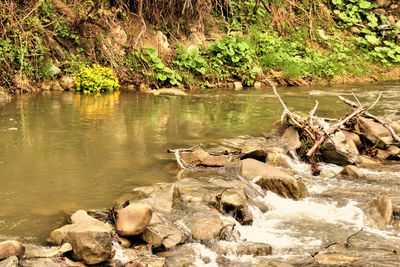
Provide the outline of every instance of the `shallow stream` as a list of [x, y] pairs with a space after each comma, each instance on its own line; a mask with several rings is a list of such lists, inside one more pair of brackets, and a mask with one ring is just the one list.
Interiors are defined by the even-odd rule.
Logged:
[[[281, 117], [282, 108], [269, 88], [236, 92], [228, 90], [218, 90], [195, 92], [186, 97], [166, 97], [129, 93], [116, 94], [95, 97], [70, 93], [44, 93], [40, 95], [17, 98], [0, 106], [0, 241], [12, 238], [31, 243], [42, 243], [53, 229], [61, 225], [67, 216], [78, 209], [92, 209], [110, 207], [118, 197], [138, 186], [175, 181], [178, 170], [172, 154], [166, 154], [167, 149], [189, 147], [199, 143], [210, 144], [246, 135], [259, 136], [268, 132], [272, 123]], [[307, 165], [301, 164], [295, 165], [296, 175], [303, 177], [311, 193], [311, 197], [297, 202], [280, 198], [272, 193], [267, 195], [264, 200], [271, 209], [263, 215], [257, 208], [253, 210], [255, 220], [252, 226], [238, 226], [243, 239], [268, 243], [272, 245], [274, 254], [283, 259], [315, 252], [332, 242], [345, 242], [347, 237], [364, 227], [363, 231], [354, 239], [353, 246], [363, 248], [355, 251], [353, 255], [362, 257], [364, 261], [358, 261], [359, 266], [395, 266], [400, 259], [392, 250], [400, 251], [400, 236], [398, 231], [392, 228], [381, 230], [371, 227], [363, 209], [381, 192], [391, 196], [394, 206], [400, 206], [400, 164], [392, 161], [374, 169], [363, 169], [368, 178], [361, 181], [348, 180], [338, 174], [342, 168], [325, 164], [325, 169], [335, 174], [333, 178], [312, 177]], [[379, 94], [384, 93], [382, 98], [371, 113], [399, 120], [400, 83], [391, 82], [382, 84], [347, 86], [299, 88], [278, 88], [280, 93], [290, 109], [306, 113], [312, 109], [315, 100], [321, 102], [317, 114], [323, 117], [340, 118], [350, 109], [336, 97], [340, 94], [351, 98], [351, 92], [355, 93], [362, 103], [372, 103]]]

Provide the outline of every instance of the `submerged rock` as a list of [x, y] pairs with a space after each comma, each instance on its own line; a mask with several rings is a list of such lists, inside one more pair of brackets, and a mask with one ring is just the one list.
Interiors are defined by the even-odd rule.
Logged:
[[249, 179], [253, 179], [257, 177], [256, 183], [261, 187], [266, 190], [271, 191], [281, 196], [291, 198], [297, 200], [306, 197], [308, 193], [307, 189], [303, 182], [296, 180], [295, 178], [288, 174], [266, 163], [264, 163], [251, 159], [246, 159], [241, 162], [241, 167], [240, 171], [242, 176]]
[[196, 166], [221, 167], [224, 166], [226, 163], [232, 160], [232, 157], [228, 155], [211, 155], [207, 152], [202, 150], [195, 150], [197, 151], [189, 152], [181, 152], [180, 154], [182, 158], [186, 163]]
[[89, 216], [85, 211], [79, 210], [71, 216], [72, 224], [64, 226], [52, 232], [48, 240], [49, 243], [60, 245], [65, 242], [67, 242], [71, 244], [73, 248], [73, 255], [75, 259], [82, 260], [87, 264], [97, 264], [112, 258], [113, 254], [112, 247], [111, 229], [110, 226]]
[[118, 216], [116, 222], [116, 228], [119, 235], [124, 236], [132, 236], [141, 234], [145, 230], [151, 219], [153, 211], [151, 206], [147, 204], [141, 203], [132, 203], [126, 207], [118, 210]]
[[372, 144], [379, 148], [384, 148], [388, 146], [394, 142], [393, 138], [389, 130], [385, 128], [382, 124], [376, 122], [372, 119], [369, 119], [361, 117], [360, 116], [359, 121], [360, 129], [362, 133], [366, 138], [372, 142]]
[[324, 143], [322, 151], [322, 157], [325, 162], [332, 163], [340, 165], [346, 165], [355, 163], [357, 161], [359, 153], [354, 142], [350, 139], [346, 139], [346, 138], [343, 132], [339, 131], [333, 135]]
[[376, 200], [373, 201], [371, 206], [369, 210], [369, 213], [372, 219], [378, 227], [383, 227], [392, 223], [393, 217], [393, 207], [391, 198], [385, 195], [379, 195]]
[[12, 256], [16, 256], [19, 259], [21, 259], [25, 252], [25, 247], [21, 242], [13, 240], [8, 240], [10, 241], [6, 241], [0, 242], [0, 260], [5, 259]]
[[181, 96], [187, 96], [187, 95], [183, 90], [176, 88], [161, 88], [156, 91], [160, 95], [164, 95]]

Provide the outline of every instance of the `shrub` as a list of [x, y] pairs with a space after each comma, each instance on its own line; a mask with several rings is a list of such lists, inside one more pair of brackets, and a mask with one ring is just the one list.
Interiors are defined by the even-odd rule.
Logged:
[[96, 64], [93, 64], [92, 67], [85, 67], [81, 68], [79, 72], [74, 76], [74, 81], [77, 87], [77, 91], [102, 92], [106, 91], [111, 92], [119, 89], [120, 85], [118, 79], [112, 72], [110, 68], [100, 66]]

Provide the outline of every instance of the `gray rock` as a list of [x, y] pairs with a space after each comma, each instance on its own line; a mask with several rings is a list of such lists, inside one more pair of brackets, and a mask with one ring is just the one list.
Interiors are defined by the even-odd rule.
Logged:
[[51, 243], [60, 245], [64, 242], [67, 242], [71, 244], [73, 248], [73, 255], [75, 259], [82, 260], [87, 264], [96, 264], [107, 260], [113, 257], [111, 231], [110, 226], [89, 216], [85, 211], [80, 210], [71, 216], [72, 224], [64, 226], [52, 232], [48, 240]]
[[0, 267], [18, 267], [19, 261], [17, 257], [18, 256], [11, 256], [6, 259], [1, 261], [0, 262]]
[[[358, 148], [362, 147], [362, 145], [363, 145], [359, 136], [355, 133], [348, 131], [344, 130], [342, 131], [345, 136], [346, 140], [352, 140], [353, 142], [356, 146]], [[349, 142], [348, 143], [349, 145]]]
[[192, 235], [193, 239], [204, 241], [218, 240], [222, 231], [224, 226], [222, 220], [218, 218], [214, 217], [206, 217], [198, 219], [197, 219], [189, 223], [188, 227], [190, 228]]
[[21, 259], [25, 252], [25, 247], [21, 242], [13, 240], [8, 240], [10, 241], [4, 241], [0, 243], [0, 260], [5, 259], [12, 256], [17, 256], [19, 260], [20, 259]]
[[360, 179], [358, 178], [363, 178], [365, 176], [358, 167], [357, 167], [353, 165], [346, 165], [341, 173], [341, 174], [348, 175], [350, 177]]
[[145, 241], [153, 246], [157, 248], [162, 246], [167, 249], [173, 247], [178, 244], [185, 242], [185, 237], [183, 233], [175, 227], [171, 225], [155, 224], [157, 225], [151, 225], [146, 228], [141, 237]]
[[297, 130], [293, 127], [288, 127], [290, 128], [287, 128], [281, 137], [280, 141], [283, 146], [289, 151], [291, 150], [295, 151], [297, 149], [301, 147], [301, 144], [299, 135]]
[[396, 156], [400, 154], [400, 148], [394, 145], [392, 145], [388, 147], [387, 152], [392, 156]]
[[382, 124], [378, 123], [371, 119], [361, 117], [359, 118], [360, 124], [359, 124], [361, 129], [360, 129], [363, 135], [374, 144], [376, 144], [377, 148], [384, 148], [392, 144], [394, 140], [389, 130], [385, 128]]
[[360, 155], [357, 160], [356, 163], [357, 165], [362, 166], [373, 166], [381, 164], [381, 162], [377, 160], [375, 160], [370, 157], [364, 155]]
[[328, 139], [327, 139], [323, 145], [322, 153], [322, 157], [325, 162], [332, 163], [340, 165], [346, 165], [355, 163], [357, 161], [359, 153], [355, 145], [351, 139], [346, 139], [345, 135], [340, 131], [339, 131], [333, 135]]
[[273, 123], [271, 127], [271, 134], [275, 136], [282, 136], [286, 129], [287, 129], [287, 125], [285, 121], [278, 120]]
[[52, 65], [50, 69], [50, 70], [52, 74], [52, 76], [54, 76], [60, 73], [61, 71], [61, 69], [54, 65]]
[[241, 162], [241, 175], [249, 179], [253, 179], [259, 177], [256, 183], [264, 189], [271, 191], [281, 196], [291, 198], [297, 200], [306, 197], [308, 193], [307, 189], [303, 182], [297, 180], [290, 175], [268, 164], [263, 163], [252, 159], [246, 159]]
[[151, 206], [147, 204], [141, 203], [133, 203], [119, 210], [118, 211], [118, 216], [116, 222], [116, 230], [120, 236], [132, 236], [141, 234], [145, 229], [151, 220], [153, 211]]

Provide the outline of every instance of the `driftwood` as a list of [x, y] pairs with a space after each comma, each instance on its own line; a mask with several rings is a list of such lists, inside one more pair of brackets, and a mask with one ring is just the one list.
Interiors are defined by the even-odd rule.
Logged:
[[[388, 129], [395, 141], [400, 142], [400, 137], [398, 136], [390, 125], [382, 119], [368, 112], [367, 110], [371, 109], [376, 105], [377, 101], [375, 101], [375, 102], [371, 107], [367, 109], [364, 113], [365, 116], [375, 120], [376, 121], [381, 124], [387, 129]], [[339, 99], [343, 101], [345, 103], [357, 109], [361, 107], [362, 107], [360, 103], [359, 104], [358, 106], [355, 102], [353, 102], [341, 96], [339, 96]], [[378, 100], [381, 98], [379, 97], [377, 100]]]
[[340, 120], [336, 120], [336, 123], [328, 123], [326, 119], [320, 119], [315, 114], [318, 108], [318, 101], [316, 101], [314, 108], [310, 111], [308, 121], [305, 117], [290, 111], [278, 93], [275, 86], [271, 81], [267, 80], [267, 81], [271, 86], [275, 95], [278, 99], [283, 108], [283, 113], [280, 120], [282, 120], [286, 117], [288, 123], [298, 129], [301, 136], [303, 136], [303, 140], [312, 140], [312, 144], [303, 157], [312, 165], [312, 171], [314, 175], [318, 175], [319, 173], [318, 165], [316, 163], [318, 160], [315, 155], [324, 143], [324, 142], [338, 131], [343, 128], [346, 123], [353, 119], [362, 116], [369, 117], [380, 123], [389, 130], [395, 140], [400, 143], [400, 138], [388, 124], [383, 120], [367, 112], [374, 107], [382, 96], [380, 94], [371, 106], [367, 107], [362, 106], [355, 95], [353, 95], [358, 104], [339, 96], [340, 99], [353, 107], [354, 111]]

